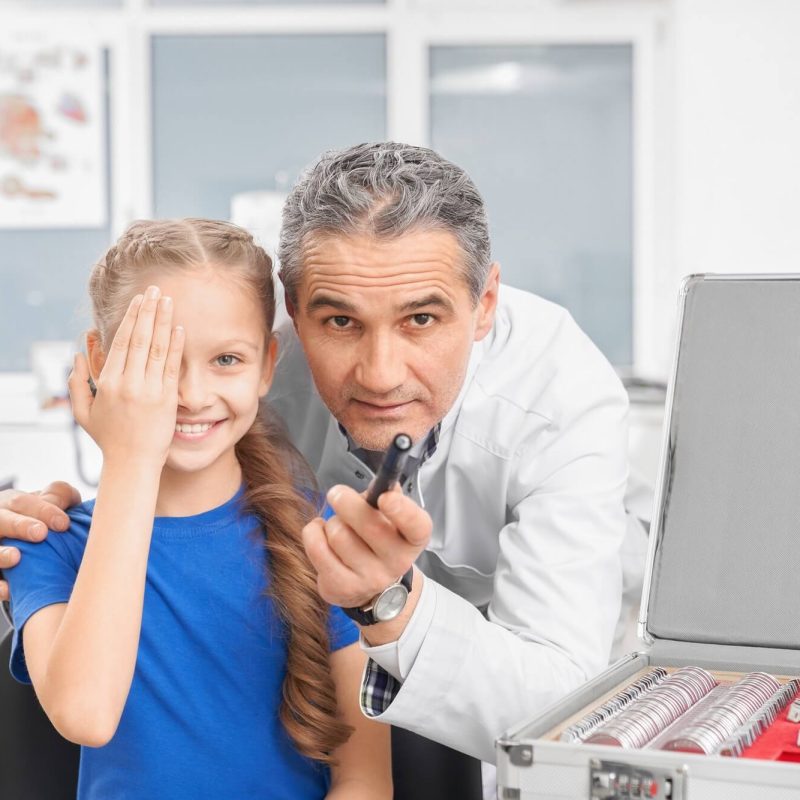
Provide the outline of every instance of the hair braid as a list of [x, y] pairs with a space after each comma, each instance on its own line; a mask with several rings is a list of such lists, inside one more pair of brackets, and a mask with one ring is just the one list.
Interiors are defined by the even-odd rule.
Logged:
[[258, 419], [236, 447], [246, 486], [246, 502], [264, 525], [266, 532], [266, 547], [269, 555], [270, 593], [288, 630], [287, 665], [280, 716], [283, 725], [300, 752], [313, 759], [330, 763], [332, 752], [349, 737], [352, 729], [338, 719], [336, 693], [329, 667], [328, 605], [318, 595], [315, 573], [305, 554], [300, 537], [301, 528], [314, 515], [314, 507], [302, 494], [311, 495], [311, 482], [297, 474], [298, 461], [291, 470], [292, 448], [274, 428]]

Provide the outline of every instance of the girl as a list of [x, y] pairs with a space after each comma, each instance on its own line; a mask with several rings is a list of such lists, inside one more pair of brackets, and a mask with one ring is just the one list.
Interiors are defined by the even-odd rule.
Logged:
[[19, 680], [31, 680], [48, 717], [63, 736], [82, 745], [78, 798], [331, 798], [390, 798], [388, 727], [368, 721], [358, 710], [362, 661], [354, 625], [337, 609], [329, 609], [316, 594], [315, 577], [300, 544], [300, 530], [312, 515], [313, 483], [258, 417], [259, 401], [269, 389], [277, 346], [271, 335], [275, 307], [271, 260], [246, 232], [228, 223], [192, 219], [133, 224], [91, 273], [90, 290], [96, 328], [87, 335], [88, 360], [79, 354], [69, 383], [75, 417], [102, 448], [103, 465], [97, 498], [70, 511], [71, 529], [28, 547], [20, 565], [9, 572], [16, 629], [11, 669]]

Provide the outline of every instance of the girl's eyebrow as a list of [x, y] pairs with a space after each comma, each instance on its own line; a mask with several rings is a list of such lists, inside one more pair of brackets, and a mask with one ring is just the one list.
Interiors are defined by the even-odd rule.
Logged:
[[256, 351], [258, 350], [258, 344], [252, 342], [244, 339], [232, 339], [220, 343], [216, 345], [216, 349], [229, 349], [237, 346]]

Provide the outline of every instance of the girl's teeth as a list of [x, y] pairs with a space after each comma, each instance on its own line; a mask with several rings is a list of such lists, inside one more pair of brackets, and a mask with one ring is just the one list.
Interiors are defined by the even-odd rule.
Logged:
[[212, 423], [196, 424], [184, 424], [176, 423], [176, 432], [198, 434], [207, 431], [212, 425]]

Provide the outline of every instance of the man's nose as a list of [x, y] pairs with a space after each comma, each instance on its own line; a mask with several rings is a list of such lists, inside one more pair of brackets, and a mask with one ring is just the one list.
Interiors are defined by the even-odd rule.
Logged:
[[183, 365], [181, 369], [178, 388], [178, 404], [189, 411], [197, 411], [207, 406], [209, 390], [200, 370]]
[[407, 371], [402, 344], [392, 332], [373, 332], [364, 338], [356, 367], [356, 379], [363, 388], [375, 395], [386, 394], [401, 386], [406, 381]]

